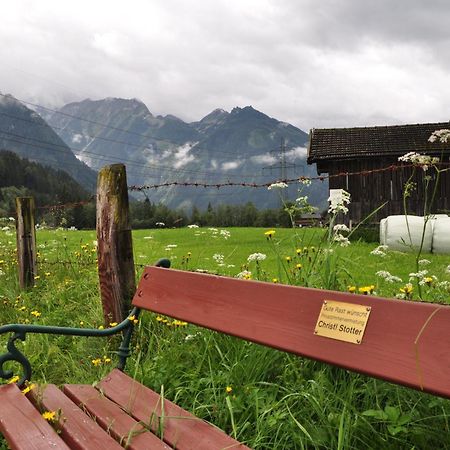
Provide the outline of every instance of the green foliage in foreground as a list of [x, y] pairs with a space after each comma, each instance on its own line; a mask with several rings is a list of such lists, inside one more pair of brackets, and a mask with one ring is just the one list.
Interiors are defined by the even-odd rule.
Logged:
[[[171, 321], [146, 312], [136, 328], [134, 352], [127, 369], [128, 373], [197, 415], [210, 421], [253, 448], [262, 449], [450, 449], [449, 438], [450, 401], [385, 383], [192, 326], [173, 325]], [[379, 295], [394, 296], [407, 281], [415, 266], [413, 255], [388, 251], [384, 257], [369, 254], [377, 246], [355, 242], [346, 248], [335, 247], [327, 258], [317, 258], [322, 251], [322, 230], [302, 230], [278, 229], [271, 239], [264, 236], [265, 229], [228, 229], [230, 236], [218, 230], [200, 229], [142, 230], [133, 233], [137, 271], [140, 276], [143, 264], [151, 264], [160, 257], [170, 257], [175, 268], [202, 269], [233, 276], [244, 270], [250, 271], [253, 277], [271, 281], [275, 278], [280, 282], [346, 289], [350, 285], [360, 287], [372, 285]], [[15, 236], [11, 231], [0, 232], [0, 323], [23, 322], [73, 326], [98, 327], [102, 320], [95, 263], [94, 232], [38, 231], [39, 273], [35, 288], [20, 294], [17, 285], [14, 258]], [[98, 339], [30, 335], [23, 346], [24, 352], [31, 358], [35, 382], [51, 383], [93, 383], [110, 370], [114, 363], [114, 351], [118, 342]], [[450, 281], [450, 275], [446, 271], [450, 261], [448, 256], [424, 255], [430, 262], [425, 268], [440, 281]], [[424, 286], [423, 299], [449, 302], [449, 292], [435, 284]], [[374, 274], [382, 269], [402, 278], [402, 282], [389, 283]], [[257, 263], [246, 259], [252, 253], [263, 253], [267, 257]], [[2, 352], [7, 338], [2, 335], [0, 342]]]

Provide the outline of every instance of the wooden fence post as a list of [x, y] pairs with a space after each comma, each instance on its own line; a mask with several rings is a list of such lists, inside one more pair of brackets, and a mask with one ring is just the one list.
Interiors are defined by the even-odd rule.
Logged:
[[34, 278], [37, 274], [36, 265], [36, 243], [35, 234], [34, 213], [35, 207], [33, 197], [16, 197], [16, 210], [17, 214], [16, 227], [17, 253], [19, 281], [20, 288], [25, 289], [34, 286]]
[[97, 190], [97, 207], [96, 211], [97, 225], [98, 257], [98, 268], [101, 298], [103, 307], [104, 318], [106, 327], [110, 322], [120, 322], [125, 318], [129, 311], [133, 295], [136, 289], [131, 229], [129, 214], [128, 189], [127, 185], [126, 170], [123, 163], [102, 167], [98, 175]]

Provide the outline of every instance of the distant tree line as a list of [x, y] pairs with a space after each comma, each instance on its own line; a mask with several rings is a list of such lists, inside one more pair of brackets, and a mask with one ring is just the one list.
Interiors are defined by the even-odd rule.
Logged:
[[[15, 197], [34, 196], [36, 207], [36, 223], [43, 224], [53, 227], [61, 226], [82, 229], [91, 229], [95, 228], [96, 217], [94, 201], [80, 206], [57, 209], [42, 208], [51, 205], [62, 205], [88, 200], [93, 195], [83, 188], [64, 171], [53, 169], [20, 157], [14, 153], [7, 151], [0, 151], [0, 217], [10, 217], [15, 215]], [[162, 223], [166, 227], [182, 227], [191, 224], [196, 224], [200, 226], [245, 227], [259, 226], [264, 227], [283, 226], [290, 227], [291, 219], [283, 208], [258, 210], [253, 203], [249, 202], [244, 205], [221, 205], [213, 206], [209, 204], [206, 210], [201, 210], [195, 206], [189, 211], [171, 209], [160, 203], [153, 203], [147, 199], [143, 201], [130, 200], [130, 212], [132, 227], [136, 229], [159, 227]]]

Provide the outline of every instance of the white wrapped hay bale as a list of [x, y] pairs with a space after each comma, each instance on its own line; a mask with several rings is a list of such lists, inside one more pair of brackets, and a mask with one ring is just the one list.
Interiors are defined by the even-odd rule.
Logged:
[[[396, 215], [394, 216], [388, 216], [386, 220], [385, 231], [385, 245], [388, 245], [391, 250], [406, 251], [418, 250], [421, 244], [424, 227], [424, 217], [408, 215]], [[432, 247], [433, 227], [434, 220], [429, 220], [426, 226], [423, 244], [422, 251], [427, 252], [431, 252]]]
[[442, 217], [439, 217], [434, 220], [433, 230], [433, 234], [432, 249], [433, 253], [446, 254], [450, 254], [450, 217], [446, 216]]
[[386, 245], [386, 234], [387, 218], [385, 218], [380, 221], [380, 245]]

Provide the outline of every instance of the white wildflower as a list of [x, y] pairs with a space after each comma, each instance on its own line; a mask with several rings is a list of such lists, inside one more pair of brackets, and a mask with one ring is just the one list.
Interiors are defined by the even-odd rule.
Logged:
[[382, 278], [387, 282], [391, 283], [398, 282], [402, 283], [402, 279], [398, 277], [391, 274], [387, 271], [382, 270], [377, 272], [376, 271], [376, 275]]
[[450, 130], [448, 129], [440, 129], [442, 130], [437, 130], [432, 133], [428, 140], [430, 142], [434, 142], [438, 140], [442, 143], [447, 143], [450, 138]]
[[340, 246], [345, 247], [349, 245], [350, 245], [350, 243], [349, 239], [341, 234], [337, 233], [333, 238], [334, 241], [338, 243], [339, 243]]
[[175, 244], [169, 244], [167, 245], [166, 245], [165, 249], [166, 251], [170, 251], [178, 246]]
[[381, 245], [379, 246], [370, 252], [371, 255], [379, 256], [381, 257], [385, 257], [386, 255], [386, 251], [388, 250], [388, 246], [384, 245]]
[[7, 231], [11, 228], [7, 226], [4, 226], [4, 228], [3, 226], [1, 230], [3, 231]]
[[348, 211], [347, 205], [350, 203], [350, 193], [342, 189], [330, 189], [330, 195], [328, 199], [330, 203], [328, 211], [329, 213], [336, 214], [342, 211], [345, 215]]
[[284, 189], [288, 187], [288, 184], [284, 183], [286, 182], [281, 182], [272, 183], [272, 184], [268, 186], [268, 190], [277, 189]]
[[225, 256], [221, 254], [214, 254], [213, 257], [212, 257], [217, 264], [223, 264]]
[[200, 228], [199, 227], [199, 226], [195, 224], [190, 224], [192, 225], [188, 225], [187, 228], [192, 229]]
[[430, 165], [436, 164], [439, 162], [439, 158], [426, 155], [422, 155], [418, 153], [414, 152], [410, 152], [398, 158], [399, 161], [404, 162], [411, 162], [412, 164], [420, 166], [424, 171], [427, 171]]
[[306, 186], [310, 186], [312, 184], [312, 180], [309, 178], [305, 178], [303, 177], [299, 179], [299, 182], [304, 185]]
[[226, 241], [231, 235], [231, 233], [227, 230], [220, 230], [220, 234]]
[[258, 253], [252, 253], [254, 254], [250, 254], [247, 259], [248, 262], [256, 261], [256, 262], [265, 260], [266, 258], [266, 254]]
[[420, 280], [424, 278], [428, 273], [428, 270], [422, 270], [416, 273], [409, 273], [409, 279], [410, 281], [414, 281], [414, 279], [416, 279]]
[[165, 225], [165, 223], [163, 222], [156, 222], [156, 223], [155, 225], [159, 227], [164, 227]]
[[16, 221], [15, 220], [15, 218], [13, 217], [9, 217], [8, 220], [12, 222]]
[[427, 259], [422, 259], [418, 261], [418, 264], [421, 265], [425, 265], [432, 264], [430, 263], [432, 262]]
[[236, 278], [245, 279], [250, 279], [252, 275], [253, 274], [249, 271], [245, 270], [236, 275]]
[[337, 224], [333, 227], [333, 231], [338, 232], [350, 232], [350, 229], [344, 224]]
[[437, 283], [436, 286], [439, 288], [446, 289], [446, 290], [450, 289], [450, 281], [449, 281], [445, 280], [447, 281], [442, 281]]

